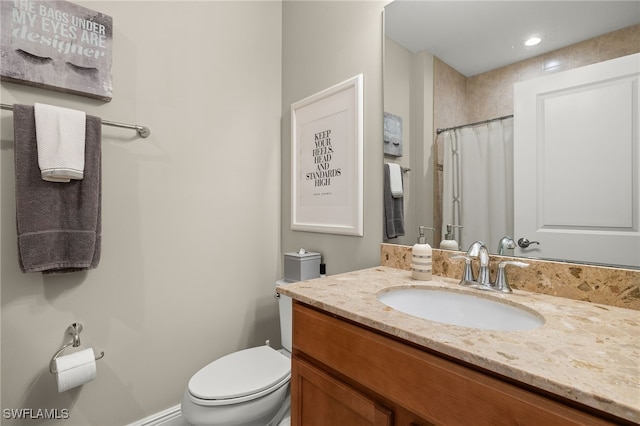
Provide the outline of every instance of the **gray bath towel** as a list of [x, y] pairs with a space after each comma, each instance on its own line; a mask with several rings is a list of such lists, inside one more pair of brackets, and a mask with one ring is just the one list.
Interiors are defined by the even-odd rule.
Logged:
[[85, 145], [85, 172], [83, 180], [73, 180], [68, 183], [49, 182], [42, 180], [38, 163], [34, 110], [32, 106], [14, 105], [14, 122], [16, 189], [16, 216], [20, 267], [23, 272], [42, 272], [48, 274], [55, 274], [86, 270], [96, 268], [100, 260], [101, 246], [101, 118], [87, 115]]
[[383, 194], [384, 212], [384, 236], [386, 239], [390, 239], [405, 235], [404, 227], [403, 206], [403, 197], [394, 198], [392, 194], [390, 182], [390, 174], [389, 165], [385, 163], [384, 166], [384, 190]]

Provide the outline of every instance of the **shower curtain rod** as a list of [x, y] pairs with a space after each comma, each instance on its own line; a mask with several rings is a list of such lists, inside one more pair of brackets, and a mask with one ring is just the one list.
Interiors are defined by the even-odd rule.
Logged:
[[509, 115], [506, 115], [501, 117], [485, 120], [467, 124], [451, 127], [443, 129], [437, 129], [436, 131], [437, 135], [438, 135], [446, 131], [455, 130], [462, 128], [467, 127], [484, 124], [495, 121], [503, 120], [504, 119], [513, 118], [513, 114]]
[[[110, 121], [102, 120], [102, 124], [104, 125], [116, 127], [136, 130], [140, 137], [147, 138], [150, 134], [150, 130], [148, 127], [140, 125], [128, 124]], [[0, 104], [1, 109], [11, 111], [15, 110], [12, 105], [4, 104]]]

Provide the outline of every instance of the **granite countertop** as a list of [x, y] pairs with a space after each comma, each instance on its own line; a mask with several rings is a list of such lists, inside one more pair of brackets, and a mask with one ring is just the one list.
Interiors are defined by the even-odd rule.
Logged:
[[[518, 290], [508, 295], [466, 288], [458, 285], [457, 280], [434, 276], [433, 281], [418, 281], [411, 279], [410, 271], [381, 266], [317, 279], [292, 283], [278, 287], [278, 292], [304, 303], [391, 335], [580, 403], [640, 424], [640, 311], [590, 303]], [[449, 288], [520, 305], [535, 311], [544, 317], [545, 324], [535, 329], [522, 331], [497, 331], [473, 329], [430, 321], [405, 314], [388, 307], [377, 300], [376, 295], [390, 288]]]

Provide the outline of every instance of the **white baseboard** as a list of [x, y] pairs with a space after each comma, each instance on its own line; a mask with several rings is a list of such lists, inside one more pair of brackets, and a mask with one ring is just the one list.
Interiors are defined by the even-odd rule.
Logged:
[[172, 420], [177, 419], [181, 417], [181, 405], [179, 404], [175, 406], [145, 418], [132, 423], [126, 426], [161, 426], [159, 425], [169, 426]]

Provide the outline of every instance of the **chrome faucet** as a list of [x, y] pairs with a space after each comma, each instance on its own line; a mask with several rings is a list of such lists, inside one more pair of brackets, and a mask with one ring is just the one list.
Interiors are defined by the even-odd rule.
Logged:
[[478, 277], [474, 280], [477, 284], [484, 285], [490, 285], [489, 254], [486, 245], [481, 241], [476, 241], [472, 243], [467, 252], [467, 257], [472, 258], [479, 258], [479, 264]]
[[[462, 279], [461, 279], [460, 284], [465, 286], [486, 285], [490, 285], [489, 256], [488, 251], [485, 244], [481, 241], [475, 241], [469, 248], [466, 255], [457, 255], [451, 256], [451, 259], [465, 259], [465, 266]], [[479, 260], [478, 278], [475, 277], [472, 266], [472, 261], [476, 258], [480, 259]]]
[[[508, 265], [523, 267], [529, 266], [526, 263], [517, 261], [503, 261], [498, 264], [498, 270], [495, 283], [491, 283], [490, 276], [490, 259], [488, 251], [485, 244], [480, 241], [475, 241], [469, 248], [466, 255], [457, 255], [450, 257], [453, 259], [465, 259], [465, 266], [462, 278], [459, 284], [479, 289], [496, 291], [506, 293], [513, 292], [508, 282], [505, 267]], [[472, 266], [472, 262], [475, 257], [479, 260], [478, 278], [474, 277]]]

